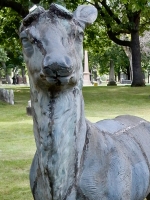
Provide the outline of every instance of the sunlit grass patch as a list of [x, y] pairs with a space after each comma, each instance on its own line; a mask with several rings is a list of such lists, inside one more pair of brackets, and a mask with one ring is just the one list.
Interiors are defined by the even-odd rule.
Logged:
[[112, 118], [118, 115], [130, 114], [131, 115], [136, 115], [150, 121], [150, 86], [142, 87], [129, 87], [131, 86], [125, 87], [111, 87], [102, 86], [98, 87], [85, 87], [84, 86], [83, 91], [85, 102], [85, 109], [86, 117], [94, 122], [98, 120], [108, 118]]

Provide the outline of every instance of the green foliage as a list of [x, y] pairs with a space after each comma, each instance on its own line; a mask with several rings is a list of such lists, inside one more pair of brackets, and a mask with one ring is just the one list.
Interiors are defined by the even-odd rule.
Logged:
[[[97, 23], [98, 23], [100, 27], [102, 23], [106, 30], [105, 34], [107, 33], [108, 37], [114, 42], [119, 45], [124, 46], [130, 47], [131, 49], [132, 57], [132, 61], [133, 77], [132, 86], [144, 86], [141, 64], [140, 47], [139, 38], [139, 34], [150, 27], [150, 11], [149, 13], [150, 5], [150, 1], [142, 0], [143, 1], [137, 0], [138, 1], [132, 0], [127, 1], [125, 0], [115, 0], [117, 1], [112, 0], [108, 1], [104, 0], [99, 1], [95, 0], [91, 1], [83, 1], [81, 2], [80, 0], [77, 2], [82, 4], [82, 3], [86, 2], [95, 6], [98, 10], [99, 15], [97, 19]], [[129, 35], [130, 40], [125, 40], [127, 39], [123, 36], [125, 35]], [[99, 32], [97, 28], [97, 33], [99, 36]], [[96, 48], [99, 49], [99, 43]], [[68, 0], [64, 1], [68, 3]]]
[[9, 8], [4, 8], [0, 10], [0, 21], [1, 25], [0, 30], [0, 43], [5, 45], [6, 46], [10, 46], [10, 41], [12, 44], [13, 46], [13, 41], [11, 42], [10, 39], [12, 38], [16, 38], [16, 39], [20, 38], [18, 36], [18, 31], [21, 21], [21, 17], [13, 10]]
[[7, 57], [7, 52], [2, 48], [4, 47], [0, 47], [0, 63], [4, 62], [4, 63], [9, 60], [8, 55]]
[[145, 55], [147, 54], [142, 54], [142, 66], [144, 70], [150, 70], [150, 56]]
[[127, 69], [129, 66], [129, 61], [124, 51], [121, 46], [116, 45], [115, 43], [110, 43], [112, 44], [103, 51], [104, 52], [97, 53], [93, 54], [95, 53], [89, 51], [89, 62], [90, 68], [97, 69], [97, 70], [101, 76], [103, 74], [107, 74], [109, 73], [110, 65], [110, 60], [113, 60], [115, 72], [118, 73], [121, 71], [123, 71], [126, 75], [127, 73]]
[[137, 1], [133, 0], [128, 0], [130, 1], [126, 0], [121, 0], [120, 2], [123, 4], [127, 5], [128, 3], [128, 8], [133, 12], [139, 11], [140, 9], [144, 9], [147, 4], [148, 1], [146, 0], [135, 0]]
[[[120, 66], [124, 68], [128, 65], [127, 63], [126, 57], [120, 47], [115, 48], [115, 51], [112, 55], [111, 52], [113, 52], [112, 40], [118, 44], [127, 46], [132, 44], [128, 41], [120, 39], [122, 34], [130, 35], [132, 30], [138, 29], [141, 33], [145, 30], [149, 28], [150, 20], [150, 14], [149, 10], [150, 6], [150, 0], [146, 1], [147, 0], [115, 0], [117, 1], [112, 0], [108, 1], [104, 0], [100, 1], [94, 0], [90, 1], [86, 0], [72, 0], [71, 2], [67, 0], [30, 0], [9, 0], [13, 3], [19, 3], [23, 10], [24, 8], [24, 13], [28, 13], [28, 9], [35, 4], [42, 6], [47, 10], [52, 2], [60, 4], [67, 7], [70, 11], [74, 11], [78, 5], [85, 4], [92, 4], [96, 6], [98, 10], [98, 17], [96, 21], [92, 26], [87, 28], [85, 33], [84, 48], [89, 51], [90, 59], [89, 59], [91, 67], [94, 59], [94, 65], [101, 66], [99, 71], [103, 72], [107, 72], [108, 68], [108, 61], [112, 56], [117, 70]], [[0, 21], [1, 25], [0, 30], [0, 43], [6, 52], [10, 59], [7, 61], [6, 66], [22, 66], [23, 59], [21, 52], [21, 48], [18, 36], [18, 29], [20, 25], [22, 17], [21, 12], [15, 6], [10, 8], [5, 6], [3, 7], [0, 2], [1, 9], [0, 12]], [[147, 66], [146, 59], [143, 59], [142, 65]], [[138, 16], [140, 19], [140, 23], [138, 26], [135, 22], [138, 21]], [[130, 40], [132, 38], [129, 36]], [[5, 0], [6, 3], [8, 0]], [[120, 60], [119, 55], [121, 58]]]
[[[11, 68], [22, 67], [23, 63], [23, 57], [20, 43], [18, 34], [18, 30], [21, 22], [21, 17], [13, 10], [9, 8], [4, 8], [0, 10], [0, 20], [1, 24], [0, 31], [0, 43], [7, 55], [7, 59], [5, 59], [6, 69], [7, 73]], [[22, 3], [24, 2], [23, 0]]]
[[66, 5], [63, 0], [41, 0], [38, 5], [39, 5], [45, 8], [46, 9], [48, 9], [51, 3], [56, 3], [63, 6], [67, 6]]

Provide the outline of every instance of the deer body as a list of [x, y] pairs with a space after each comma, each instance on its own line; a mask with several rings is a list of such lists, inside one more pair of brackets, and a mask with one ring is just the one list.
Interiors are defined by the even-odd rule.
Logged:
[[[80, 162], [84, 145], [85, 136], [86, 132], [86, 126], [83, 109], [84, 108], [82, 99], [80, 98], [81, 92], [76, 88], [75, 88], [69, 92], [71, 93], [65, 92], [60, 94], [56, 97], [52, 97], [48, 96], [44, 99], [41, 99], [46, 94], [39, 93], [42, 94], [41, 98], [38, 96], [38, 101], [33, 104], [34, 122], [34, 129], [35, 137], [37, 145], [37, 152], [35, 156], [36, 162], [34, 159], [33, 163], [38, 162], [39, 164], [40, 176], [39, 181], [37, 178], [37, 184], [41, 185], [43, 182], [39, 183], [43, 176], [43, 180], [49, 189], [48, 194], [42, 189], [42, 195], [36, 199], [62, 199], [68, 193], [73, 190], [76, 183], [77, 170], [80, 166]], [[31, 181], [31, 187], [33, 188], [33, 192], [36, 196], [36, 188], [34, 192], [34, 186], [36, 178]], [[32, 177], [36, 170], [34, 168], [36, 164], [33, 164], [31, 170], [30, 176]], [[38, 177], [38, 174], [34, 175], [34, 176]]]
[[[92, 124], [84, 119], [84, 110], [82, 95], [78, 89], [75, 88], [68, 93], [62, 93], [58, 96], [53, 98], [49, 96], [41, 104], [39, 96], [38, 98], [37, 107], [33, 103], [34, 117], [35, 115], [34, 123], [36, 127], [34, 131], [38, 137], [35, 141], [40, 141], [40, 144], [37, 143], [37, 152], [33, 162], [30, 175], [31, 179], [31, 188], [36, 200], [53, 199], [75, 199], [79, 200], [86, 199], [104, 199], [108, 200], [124, 199], [122, 200], [131, 199], [142, 200], [149, 190], [149, 184], [150, 178], [149, 169], [150, 165], [149, 134], [150, 127], [149, 123], [139, 118], [128, 116], [122, 116], [113, 120], [107, 120], [101, 121], [102, 125]], [[110, 123], [111, 126], [115, 125], [119, 128], [114, 132], [110, 132], [110, 130], [103, 130], [103, 123]], [[39, 110], [40, 104], [44, 106], [37, 114], [35, 110]], [[144, 139], [142, 133], [146, 133], [147, 140]], [[36, 196], [37, 192], [42, 191], [41, 196]], [[47, 187], [47, 193], [44, 191]], [[44, 188], [40, 188], [42, 184]], [[40, 163], [35, 166], [35, 163]], [[36, 166], [39, 169], [35, 170]], [[41, 95], [45, 97], [45, 94]], [[33, 176], [36, 172], [37, 174]]]
[[96, 9], [92, 6], [79, 6], [73, 14], [69, 13], [66, 9], [58, 5], [52, 4], [47, 12], [43, 8], [39, 7], [25, 18], [20, 29], [20, 37], [22, 41], [24, 57], [27, 64], [30, 81], [31, 95], [31, 101], [33, 112], [34, 132], [37, 150], [33, 160], [30, 172], [30, 181], [32, 193], [35, 200], [97, 200], [101, 199], [106, 200], [142, 200], [150, 193], [150, 150], [149, 146], [150, 142], [150, 123], [140, 118], [131, 116], [122, 116], [118, 117], [113, 120], [104, 120], [93, 124], [86, 120], [84, 114], [84, 104], [82, 94], [82, 61], [83, 55], [82, 50], [83, 32], [86, 25], [93, 23], [97, 15]]

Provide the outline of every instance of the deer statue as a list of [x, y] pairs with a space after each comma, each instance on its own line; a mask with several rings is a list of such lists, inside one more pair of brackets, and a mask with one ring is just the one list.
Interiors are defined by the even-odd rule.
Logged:
[[93, 23], [97, 17], [97, 10], [94, 6], [88, 5], [81, 5], [72, 13], [62, 6], [55, 4], [51, 4], [49, 10], [46, 10], [40, 6], [26, 16], [23, 20], [20, 29], [20, 37], [22, 42], [24, 58], [27, 65], [30, 82], [31, 99], [34, 133], [36, 145], [36, 152], [30, 170], [30, 184], [33, 196], [35, 200], [133, 200], [144, 200], [144, 198], [150, 199], [149, 195], [150, 191], [150, 123], [138, 117], [126, 115], [117, 117], [114, 119], [103, 120], [96, 123], [92, 123], [85, 119], [84, 110], [84, 104], [82, 94], [82, 81], [83, 71], [82, 67], [83, 51], [83, 33], [86, 26]]

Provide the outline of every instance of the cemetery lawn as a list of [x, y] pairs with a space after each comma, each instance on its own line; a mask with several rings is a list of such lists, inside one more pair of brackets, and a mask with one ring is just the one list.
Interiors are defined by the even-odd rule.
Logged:
[[83, 91], [85, 103], [85, 111], [86, 119], [87, 117], [90, 121], [95, 122], [104, 119], [111, 119], [119, 115], [133, 115], [144, 118], [145, 119], [149, 121], [150, 121], [150, 84], [149, 86], [143, 87], [118, 86], [113, 86], [85, 87], [84, 86]]
[[[9, 86], [6, 87], [10, 87], [14, 90], [15, 100], [15, 105], [10, 105], [1, 101], [0, 102], [0, 200], [33, 200], [30, 189], [29, 182], [29, 171], [30, 167], [35, 151], [35, 145], [32, 128], [32, 118], [26, 115], [26, 108], [28, 100], [30, 100], [30, 96], [29, 87]], [[85, 103], [85, 115], [90, 121], [95, 122], [101, 119], [112, 118], [116, 117], [117, 115], [128, 114], [135, 115], [143, 118], [150, 121], [150, 86], [142, 87], [119, 86], [115, 87], [97, 86], [99, 87], [84, 87], [83, 92]]]
[[11, 87], [14, 91], [15, 99], [15, 104], [11, 105], [4, 103], [0, 100], [0, 200], [33, 200], [30, 190], [29, 183], [29, 171], [31, 163], [32, 158], [35, 150], [34, 138], [32, 132], [32, 118], [26, 115], [26, 109], [27, 103], [30, 98], [30, 93], [28, 87]]

